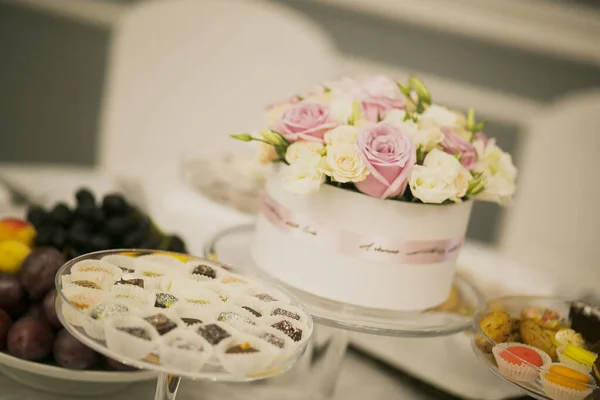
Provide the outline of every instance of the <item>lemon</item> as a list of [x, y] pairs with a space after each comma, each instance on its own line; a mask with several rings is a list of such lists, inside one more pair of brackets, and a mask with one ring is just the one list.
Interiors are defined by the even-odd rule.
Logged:
[[23, 243], [17, 240], [7, 240], [0, 242], [0, 272], [3, 272], [12, 274], [16, 274], [20, 271], [22, 263], [32, 250], [29, 247]]

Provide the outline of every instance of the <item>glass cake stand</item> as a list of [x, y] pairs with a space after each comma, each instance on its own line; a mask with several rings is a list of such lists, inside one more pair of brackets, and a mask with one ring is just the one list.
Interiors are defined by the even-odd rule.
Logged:
[[[507, 382], [515, 386], [531, 397], [540, 400], [552, 400], [553, 398], [542, 382], [542, 377], [546, 368], [534, 366], [517, 357], [523, 364], [531, 367], [533, 378], [525, 380], [519, 380], [500, 368], [491, 349], [498, 344], [481, 329], [480, 321], [493, 311], [504, 311], [516, 320], [520, 318], [523, 309], [552, 310], [563, 316], [569, 316], [571, 301], [562, 298], [543, 296], [507, 296], [488, 300], [477, 309], [474, 316], [474, 329], [476, 334], [472, 336], [471, 344], [474, 352], [479, 361], [493, 373]], [[580, 394], [570, 398], [593, 398], [600, 393], [600, 389], [594, 384], [593, 377], [590, 384], [579, 384], [567, 378], [562, 380], [575, 385], [580, 385]]]
[[250, 252], [250, 246], [254, 225], [249, 224], [231, 227], [220, 232], [205, 244], [204, 257], [218, 261], [226, 265], [235, 265], [246, 268], [253, 273], [275, 282], [294, 294], [313, 316], [317, 332], [324, 328], [330, 332], [329, 343], [335, 354], [329, 357], [328, 376], [324, 378], [328, 381], [322, 384], [328, 387], [322, 391], [332, 397], [338, 374], [348, 343], [348, 332], [352, 331], [378, 335], [397, 337], [436, 337], [450, 335], [471, 329], [473, 321], [473, 313], [483, 302], [481, 295], [466, 280], [456, 276], [449, 300], [437, 307], [418, 312], [395, 311], [366, 308], [322, 298], [291, 287], [270, 277], [254, 264]]
[[[56, 275], [55, 283], [57, 290], [56, 307], [57, 315], [62, 324], [73, 336], [92, 349], [104, 355], [131, 367], [159, 372], [156, 391], [155, 400], [174, 400], [182, 377], [197, 380], [215, 382], [251, 382], [280, 375], [289, 370], [300, 358], [306, 350], [313, 331], [313, 323], [310, 315], [301, 303], [290, 293], [283, 288], [276, 286], [246, 272], [237, 270], [229, 266], [225, 267], [213, 261], [182, 254], [160, 251], [134, 250], [109, 250], [87, 254], [72, 260], [63, 265]], [[112, 315], [103, 320], [90, 318], [92, 306], [83, 308], [72, 294], [73, 290], [86, 291], [81, 293], [90, 294], [89, 290], [94, 290], [94, 297], [97, 293], [99, 300], [89, 304], [99, 305], [105, 302], [109, 304], [134, 304], [124, 303], [107, 289], [105, 291], [89, 289], [89, 281], [81, 282], [81, 272], [71, 271], [73, 267], [81, 262], [100, 261], [102, 257], [115, 255], [133, 257], [151, 255], [169, 255], [190, 262], [198, 261], [203, 265], [208, 265], [214, 268], [223, 267], [223, 275], [217, 275], [216, 280], [226, 282], [221, 276], [234, 277], [238, 279], [246, 279], [258, 290], [286, 298], [286, 303], [278, 303], [297, 312], [298, 319], [302, 318], [304, 330], [301, 334], [301, 339], [295, 344], [285, 336], [285, 347], [282, 342], [282, 350], [271, 358], [271, 345], [258, 346], [259, 352], [264, 348], [269, 361], [262, 369], [257, 370], [252, 367], [252, 372], [244, 373], [233, 373], [220, 364], [221, 357], [217, 359], [213, 353], [201, 368], [195, 370], [167, 365], [162, 365], [156, 345], [144, 358], [120, 353], [108, 347], [108, 326], [105, 322], [110, 320]], [[243, 346], [243, 340], [250, 337], [248, 333], [232, 323], [232, 325], [221, 325], [231, 332], [239, 332], [239, 338], [235, 338], [236, 333], [231, 333], [232, 343], [241, 343], [238, 347]], [[102, 329], [107, 339], [100, 340], [92, 335], [91, 323], [100, 323], [104, 322]], [[152, 314], [169, 313], [171, 309], [167, 308], [154, 308], [150, 305], [143, 308]], [[114, 316], [118, 319], [125, 320], [123, 324], [129, 326], [129, 320], [136, 318], [128, 312]], [[218, 312], [224, 311], [228, 304], [238, 298], [231, 290], [227, 296], [233, 300], [218, 306]], [[68, 286], [64, 278], [74, 272], [79, 275], [77, 283], [72, 277], [71, 282]], [[190, 332], [195, 334], [195, 330], [189, 330], [182, 321], [178, 328], [187, 336]], [[85, 277], [89, 277], [101, 279], [101, 273], [84, 272]], [[163, 337], [155, 334], [156, 340], [162, 344]], [[264, 328], [257, 322], [256, 327], [260, 329], [270, 329], [266, 324]], [[129, 286], [131, 285], [114, 285], [110, 284], [110, 288]], [[226, 295], [222, 292], [218, 296], [222, 298]], [[219, 297], [215, 297], [217, 302], [221, 304]], [[274, 320], [279, 317], [266, 317]], [[203, 317], [205, 326], [208, 321]], [[239, 364], [239, 358], [234, 362]], [[264, 315], [277, 315], [273, 313]], [[128, 272], [123, 272], [125, 277]], [[160, 267], [172, 267], [166, 265]], [[238, 357], [246, 357], [244, 354]], [[246, 359], [243, 363], [248, 363]], [[177, 347], [168, 347], [172, 349]]]

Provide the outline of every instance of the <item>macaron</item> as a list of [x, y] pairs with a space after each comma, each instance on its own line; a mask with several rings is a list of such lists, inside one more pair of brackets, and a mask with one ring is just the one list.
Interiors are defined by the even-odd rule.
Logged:
[[517, 365], [522, 365], [526, 363], [540, 368], [543, 364], [543, 360], [540, 354], [534, 350], [528, 347], [522, 346], [511, 346], [505, 350], [500, 353], [500, 357], [506, 361], [512, 364]]
[[590, 378], [585, 374], [569, 367], [555, 364], [550, 367], [545, 375], [546, 380], [560, 386], [575, 390], [582, 391], [588, 389], [588, 384], [590, 384]]

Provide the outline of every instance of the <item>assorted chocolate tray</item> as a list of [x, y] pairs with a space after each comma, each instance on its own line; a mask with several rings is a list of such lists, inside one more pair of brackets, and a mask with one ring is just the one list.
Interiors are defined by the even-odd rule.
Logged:
[[284, 291], [255, 277], [241, 275], [228, 268], [214, 262], [166, 252], [137, 253], [133, 252], [112, 252], [103, 256], [96, 253], [74, 260], [59, 278], [59, 292], [63, 301], [61, 313], [66, 323], [126, 362], [131, 361], [156, 365], [184, 375], [221, 370], [232, 375], [253, 377], [277, 373], [291, 365], [303, 351], [312, 332], [312, 320], [303, 307]]

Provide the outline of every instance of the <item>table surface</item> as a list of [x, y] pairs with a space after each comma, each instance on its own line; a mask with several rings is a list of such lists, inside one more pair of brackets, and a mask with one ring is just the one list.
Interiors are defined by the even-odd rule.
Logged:
[[[184, 188], [151, 182], [138, 187], [139, 193], [126, 193], [143, 200], [145, 209], [149, 211], [160, 227], [180, 233], [187, 239], [192, 253], [201, 254], [204, 242], [212, 235], [225, 227], [250, 221], [248, 216], [224, 211], [222, 207], [193, 198]], [[377, 361], [354, 352], [350, 352], [341, 372], [336, 399], [354, 399], [371, 398], [398, 399], [455, 398], [442, 392], [436, 396], [423, 391], [433, 388], [423, 383], [418, 389], [413, 385], [407, 385], [406, 376], [395, 370], [383, 367]], [[37, 168], [0, 165], [0, 176], [7, 177], [34, 196], [52, 203], [72, 197], [76, 188], [84, 184], [101, 193], [121, 188], [116, 180], [105, 174], [96, 171], [67, 168]], [[236, 392], [248, 399], [249, 386], [212, 384], [188, 381], [182, 384], [180, 398], [199, 399], [211, 399], [214, 391], [216, 398], [236, 399]], [[52, 400], [62, 398], [28, 389], [0, 375], [0, 400], [16, 399], [25, 400], [33, 399]], [[430, 382], [433, 374], [437, 379], [446, 369], [433, 365], [423, 365], [410, 369], [415, 356], [424, 361], [435, 356], [411, 354], [408, 361], [397, 358], [386, 362]], [[118, 399], [141, 398], [152, 398], [154, 383], [144, 383], [136, 385], [112, 398]], [[397, 353], [405, 353], [406, 343], [388, 342], [381, 351], [381, 346], [371, 349], [363, 339], [359, 345], [381, 358], [381, 352], [387, 348]], [[481, 257], [488, 257], [489, 250], [474, 248], [465, 252], [473, 264], [480, 264]], [[10, 208], [5, 202], [0, 201], [0, 216], [13, 215], [24, 211]], [[500, 289], [490, 286], [496, 279], [492, 272], [501, 268], [490, 268], [486, 290], [491, 293]], [[505, 386], [501, 391], [505, 395], [490, 397], [496, 399], [517, 394], [514, 388]], [[448, 378], [434, 380], [439, 386], [445, 385]], [[449, 387], [443, 388], [456, 393], [456, 388]], [[478, 366], [479, 374], [486, 373]], [[502, 387], [503, 383], [498, 379], [497, 384]], [[0, 200], [3, 198], [0, 186]], [[198, 229], [200, 219], [202, 229]], [[270, 398], [261, 396], [261, 400]]]

